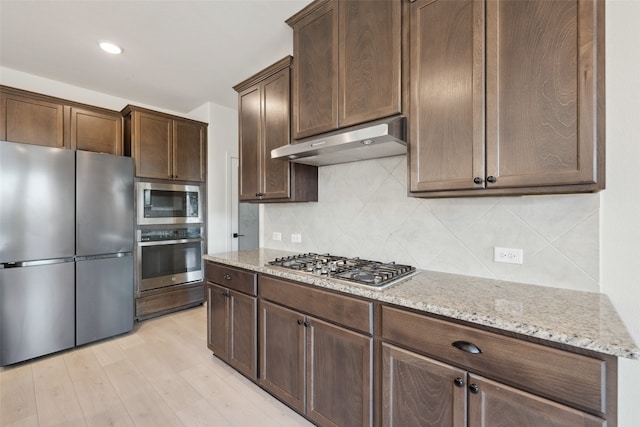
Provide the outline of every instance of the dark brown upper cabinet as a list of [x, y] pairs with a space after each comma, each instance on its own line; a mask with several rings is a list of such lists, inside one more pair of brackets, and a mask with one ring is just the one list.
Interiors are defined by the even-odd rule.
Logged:
[[123, 155], [123, 119], [120, 113], [116, 112], [101, 112], [83, 108], [71, 107], [71, 117], [70, 121], [71, 125], [70, 136], [72, 149], [97, 152], [118, 155]]
[[2, 86], [0, 90], [0, 102], [2, 106], [0, 120], [0, 139], [15, 142], [61, 148], [74, 149], [119, 155], [123, 155], [123, 134], [122, 117], [119, 112], [90, 106], [26, 91]]
[[604, 160], [604, 2], [587, 0], [547, 1], [515, 1], [420, 0], [404, 4], [409, 24], [409, 50], [403, 59], [409, 71], [409, 97], [410, 195], [424, 197], [582, 192], [602, 190], [605, 181]]
[[125, 119], [125, 151], [135, 159], [136, 176], [148, 178], [188, 181], [204, 181], [205, 177], [206, 132], [207, 124], [200, 122], [169, 115], [129, 105], [121, 111]]
[[401, 112], [401, 1], [389, 0], [371, 2], [339, 0], [317, 0], [286, 21], [293, 29], [294, 49], [293, 80], [293, 138], [298, 139], [396, 114]]
[[317, 201], [317, 167], [291, 163], [281, 160], [271, 160], [271, 150], [290, 143], [290, 66], [292, 58], [288, 56], [239, 84], [233, 87], [238, 93], [239, 117], [239, 201], [266, 202]]

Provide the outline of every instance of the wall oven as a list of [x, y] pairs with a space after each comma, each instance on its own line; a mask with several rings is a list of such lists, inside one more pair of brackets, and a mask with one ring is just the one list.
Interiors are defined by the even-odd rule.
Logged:
[[137, 229], [137, 238], [138, 288], [139, 292], [185, 283], [202, 281], [204, 276], [202, 259], [204, 243], [202, 226], [181, 226], [177, 227], [150, 229]]
[[203, 223], [202, 196], [199, 186], [145, 182], [136, 182], [136, 197], [137, 225], [196, 223]]

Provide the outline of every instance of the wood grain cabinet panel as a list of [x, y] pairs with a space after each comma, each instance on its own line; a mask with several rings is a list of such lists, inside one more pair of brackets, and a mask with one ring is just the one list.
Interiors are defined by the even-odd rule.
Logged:
[[61, 148], [69, 148], [68, 143], [64, 137], [64, 107], [63, 103], [57, 103], [15, 93], [9, 93], [1, 92], [0, 99], [2, 110], [0, 121], [0, 138], [7, 141]]
[[238, 93], [239, 117], [239, 200], [251, 202], [288, 202], [317, 201], [317, 167], [290, 163], [286, 161], [271, 159], [271, 150], [290, 143], [290, 127], [291, 123], [290, 108], [290, 66], [292, 58], [288, 56], [233, 87]]
[[401, 112], [401, 15], [401, 1], [340, 1], [339, 26], [339, 114], [338, 127], [344, 127], [393, 115]]
[[178, 120], [173, 120], [173, 169], [174, 179], [186, 181], [204, 181], [205, 144], [206, 138], [205, 132], [207, 128], [200, 123]]
[[[319, 426], [370, 426], [373, 422], [373, 339], [370, 335], [350, 330], [341, 322], [345, 320], [357, 324], [370, 323], [362, 329], [371, 331], [371, 320], [368, 316], [371, 311], [350, 303], [357, 302], [368, 303], [337, 294], [333, 294], [260, 275], [259, 279], [260, 369], [259, 384]], [[333, 306], [342, 315], [334, 316], [329, 306]], [[325, 317], [321, 319], [316, 316], [322, 313]]]
[[317, 0], [286, 21], [293, 28], [294, 48], [293, 81], [293, 137], [298, 139], [396, 114], [401, 112], [401, 2], [393, 0], [367, 1], [332, 0]]
[[122, 111], [125, 121], [125, 153], [129, 154], [134, 158], [137, 177], [171, 180], [190, 181], [204, 181], [206, 172], [205, 162], [206, 156], [206, 123], [191, 120], [149, 110], [139, 107], [128, 105]]
[[438, 427], [443, 426], [466, 427], [467, 398], [466, 383], [467, 373], [463, 370], [388, 344], [382, 343], [382, 426], [387, 427], [395, 426], [410, 427]]
[[469, 393], [469, 427], [478, 427], [504, 425], [523, 427], [560, 426], [603, 427], [611, 424], [602, 419], [557, 403], [472, 374], [469, 377], [469, 390], [478, 390]]
[[604, 0], [569, 0], [560, 2], [532, 0], [515, 1], [419, 0], [408, 5], [410, 49], [404, 60], [410, 70], [409, 97], [410, 194], [424, 197], [512, 194], [557, 193], [595, 191], [604, 188]]
[[15, 142], [118, 155], [123, 155], [123, 118], [119, 112], [92, 106], [0, 85], [0, 139]]
[[[611, 357], [598, 358], [574, 353], [438, 319], [389, 306], [383, 306], [381, 310], [382, 360], [383, 367], [382, 416], [383, 425], [467, 425], [461, 420], [468, 414], [468, 426], [508, 425], [521, 426], [584, 426], [616, 425], [616, 359]], [[465, 396], [460, 395], [460, 390], [464, 390]]]
[[260, 373], [259, 383], [266, 389], [293, 408], [302, 413], [305, 411], [305, 349], [306, 329], [301, 325], [305, 317], [297, 312], [266, 301], [259, 300], [259, 315], [260, 333], [259, 337], [260, 357]]
[[307, 417], [322, 426], [372, 426], [372, 338], [314, 318], [307, 317], [307, 382]]
[[117, 155], [123, 155], [123, 120], [121, 114], [116, 112], [110, 113], [93, 111], [93, 110], [71, 107], [71, 129], [70, 133], [71, 141], [71, 148], [81, 150]]
[[[218, 357], [252, 380], [257, 381], [257, 299], [254, 293], [244, 293], [233, 289], [240, 289], [255, 292], [256, 274], [246, 271], [223, 266], [208, 261], [206, 265], [207, 313], [207, 338], [208, 348]], [[223, 284], [230, 284], [233, 288], [228, 287]]]

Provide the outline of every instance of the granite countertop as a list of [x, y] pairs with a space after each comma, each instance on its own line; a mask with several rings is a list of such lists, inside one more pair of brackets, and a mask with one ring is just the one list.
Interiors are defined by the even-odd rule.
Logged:
[[382, 290], [371, 289], [361, 285], [268, 265], [269, 261], [292, 253], [279, 250], [265, 249], [205, 255], [204, 259], [367, 298], [497, 329], [624, 358], [640, 359], [640, 350], [629, 334], [606, 294], [570, 290], [430, 271], [420, 270], [418, 274]]

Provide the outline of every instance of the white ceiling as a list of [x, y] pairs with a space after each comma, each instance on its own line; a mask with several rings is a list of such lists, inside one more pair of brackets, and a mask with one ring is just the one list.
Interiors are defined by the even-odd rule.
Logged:
[[[208, 101], [233, 108], [237, 106], [237, 96], [231, 87], [292, 52], [292, 30], [283, 22], [312, 0], [184, 0], [180, 1], [148, 0], [117, 1], [113, 0], [0, 0], [0, 66], [185, 114]], [[98, 49], [98, 41], [107, 39], [124, 47], [124, 54], [117, 56], [107, 54]]]

